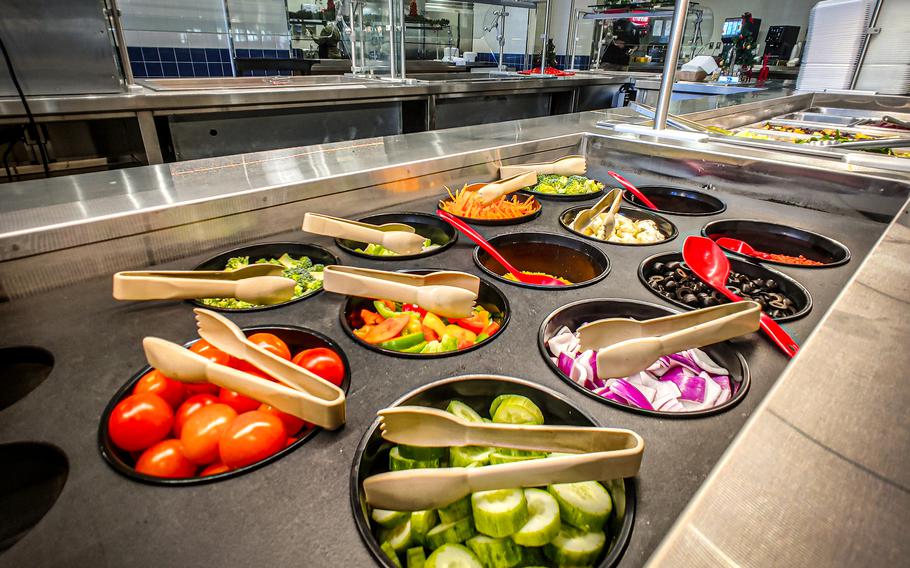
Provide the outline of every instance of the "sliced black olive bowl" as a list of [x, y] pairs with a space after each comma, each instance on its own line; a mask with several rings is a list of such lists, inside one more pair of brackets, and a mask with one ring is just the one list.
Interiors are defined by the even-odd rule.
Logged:
[[[341, 263], [338, 257], [325, 248], [316, 245], [294, 242], [270, 242], [245, 246], [230, 250], [219, 254], [199, 264], [192, 270], [224, 270], [227, 262], [230, 258], [247, 256], [252, 264], [259, 259], [279, 258], [286, 253], [295, 258], [306, 256], [310, 258], [314, 264], [328, 265]], [[286, 306], [309, 298], [321, 292], [320, 288], [294, 299], [277, 304], [252, 307], [248, 308], [223, 308], [204, 304], [201, 300], [190, 300], [190, 303], [200, 307], [222, 312], [237, 313], [261, 311]]]
[[[600, 426], [596, 419], [558, 392], [526, 380], [498, 375], [463, 375], [436, 381], [405, 394], [389, 406], [415, 405], [444, 409], [451, 400], [458, 400], [467, 404], [483, 416], [489, 415], [489, 407], [494, 398], [503, 394], [516, 394], [526, 396], [541, 408], [547, 425]], [[381, 550], [380, 545], [370, 526], [370, 509], [362, 489], [364, 480], [370, 476], [388, 471], [388, 453], [394, 445], [382, 439], [378, 419], [371, 424], [358, 445], [353, 460], [350, 490], [352, 511], [357, 528], [365, 544], [379, 565], [389, 568], [395, 567]], [[613, 497], [613, 511], [608, 521], [609, 533], [604, 552], [596, 566], [600, 568], [609, 568], [618, 565], [631, 536], [636, 508], [636, 491], [634, 477], [620, 480], [602, 481]]]
[[559, 369], [547, 347], [547, 342], [563, 325], [574, 331], [583, 324], [607, 318], [631, 318], [642, 321], [679, 313], [679, 311], [648, 302], [628, 299], [606, 298], [598, 298], [578, 301], [563, 306], [555, 310], [544, 319], [538, 331], [538, 347], [548, 365], [558, 377], [580, 392], [602, 403], [636, 413], [664, 418], [692, 418], [708, 416], [728, 410], [740, 402], [746, 395], [751, 384], [751, 375], [745, 359], [728, 341], [700, 348], [716, 362], [728, 370], [734, 392], [729, 400], [712, 408], [687, 412], [674, 412], [642, 409], [605, 398], [573, 380]]
[[[515, 225], [529, 222], [535, 219], [541, 214], [542, 206], [537, 202], [538, 208], [534, 211], [525, 215], [508, 219], [483, 219], [467, 217], [450, 213], [454, 216], [466, 222], [474, 225], [489, 226], [504, 226]], [[524, 203], [530, 200], [536, 201], [535, 195], [523, 194], [514, 194]], [[440, 210], [444, 210], [443, 203], [450, 200], [448, 199], [439, 200], [438, 207]], [[511, 199], [511, 196], [506, 197]]]
[[703, 235], [715, 240], [724, 236], [744, 241], [758, 251], [793, 256], [803, 256], [808, 259], [823, 263], [822, 265], [803, 265], [755, 258], [725, 249], [725, 251], [756, 262], [812, 269], [840, 266], [850, 261], [851, 253], [845, 245], [829, 237], [803, 229], [765, 221], [745, 219], [725, 219], [707, 223], [702, 230]]
[[367, 243], [343, 239], [335, 239], [336, 245], [347, 253], [356, 256], [375, 260], [390, 261], [412, 260], [427, 257], [442, 252], [452, 246], [458, 240], [458, 232], [447, 223], [436, 216], [424, 213], [404, 212], [406, 213], [377, 214], [359, 219], [360, 222], [378, 225], [389, 223], [401, 223], [409, 225], [415, 229], [415, 233], [429, 239], [440, 247], [416, 254], [380, 256], [368, 254], [357, 250], [366, 247]]
[[[664, 186], [636, 186], [657, 208], [656, 213], [670, 214], [685, 216], [703, 216], [719, 214], [726, 210], [726, 204], [718, 198], [702, 192], [678, 187]], [[623, 198], [628, 202], [639, 207], [649, 209], [640, 200], [627, 190], [623, 190]]]
[[611, 268], [610, 260], [605, 253], [595, 246], [579, 239], [553, 233], [535, 232], [533, 233], [510, 233], [493, 237], [488, 240], [503, 256], [519, 270], [530, 272], [541, 272], [568, 280], [572, 284], [564, 286], [551, 286], [521, 283], [505, 278], [506, 269], [479, 247], [475, 247], [473, 257], [475, 264], [489, 275], [508, 284], [522, 287], [551, 290], [564, 290], [578, 288], [594, 284], [607, 276]]
[[674, 240], [678, 235], [678, 230], [675, 224], [665, 218], [650, 211], [629, 207], [620, 207], [618, 213], [635, 221], [649, 220], [654, 222], [662, 233], [666, 235], [666, 239], [653, 243], [625, 243], [608, 241], [593, 237], [577, 231], [571, 227], [578, 213], [590, 207], [586, 205], [573, 207], [562, 212], [559, 218], [560, 225], [566, 230], [579, 237], [597, 242], [621, 246], [651, 246], [665, 243]]
[[[111, 414], [116, 405], [131, 394], [136, 383], [153, 368], [146, 365], [129, 379], [115, 394], [102, 413], [98, 431], [98, 446], [103, 459], [117, 472], [131, 479], [152, 485], [181, 486], [202, 484], [220, 481], [248, 473], [275, 461], [291, 453], [318, 434], [322, 429], [316, 426], [301, 431], [299, 439], [285, 448], [255, 463], [223, 473], [202, 477], [180, 478], [174, 479], [151, 476], [137, 472], [131, 464], [135, 462], [129, 453], [114, 446], [108, 433], [108, 422]], [[261, 332], [274, 334], [288, 345], [292, 355], [306, 349], [321, 347], [328, 348], [338, 354], [344, 364], [345, 370], [341, 388], [346, 394], [349, 390], [351, 375], [350, 363], [344, 351], [334, 340], [314, 330], [290, 325], [265, 325], [242, 328], [247, 336]], [[183, 344], [188, 348], [200, 339], [195, 339]]]
[[[781, 294], [789, 298], [795, 305], [797, 311], [790, 316], [772, 318], [779, 323], [792, 321], [801, 318], [810, 312], [813, 302], [809, 291], [800, 283], [791, 277], [770, 268], [763, 266], [738, 258], [729, 258], [731, 270], [754, 278], [771, 279], [775, 280], [778, 284]], [[640, 265], [638, 271], [639, 278], [646, 288], [662, 299], [686, 310], [696, 309], [675, 298], [667, 297], [648, 284], [648, 279], [655, 272], [654, 266], [658, 263], [680, 262], [684, 264], [681, 252], [666, 252], [653, 255], [645, 259]], [[728, 303], [725, 298], [721, 303]], [[693, 278], [698, 278], [693, 273]]]
[[[342, 305], [340, 311], [341, 326], [348, 335], [357, 343], [370, 350], [387, 355], [404, 358], [416, 359], [439, 358], [463, 354], [484, 347], [501, 336], [510, 320], [511, 309], [507, 297], [495, 286], [481, 279], [476, 304], [485, 308], [493, 314], [501, 314], [500, 329], [493, 335], [484, 341], [463, 349], [438, 353], [409, 353], [383, 348], [376, 344], [370, 344], [354, 334], [354, 330], [362, 326], [363, 322], [360, 314], [362, 309], [376, 311], [372, 299], [350, 296]], [[403, 273], [418, 274], [427, 274], [439, 271], [444, 269], [411, 269], [398, 271]]]

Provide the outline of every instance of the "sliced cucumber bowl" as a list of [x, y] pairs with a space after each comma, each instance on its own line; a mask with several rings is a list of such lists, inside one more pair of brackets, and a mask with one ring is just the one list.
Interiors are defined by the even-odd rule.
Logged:
[[[391, 444], [381, 438], [377, 420], [361, 440], [354, 461], [351, 492], [355, 521], [362, 538], [380, 565], [388, 567], [510, 568], [524, 566], [613, 566], [618, 563], [631, 534], [635, 505], [633, 479], [595, 480], [579, 483], [477, 492], [436, 510], [409, 512], [373, 509], [366, 503], [361, 484], [366, 477], [386, 471], [441, 467], [481, 467], [547, 457], [548, 453], [486, 447], [428, 448]], [[414, 405], [444, 409], [468, 421], [489, 421], [505, 423], [598, 426], [594, 419], [556, 392], [523, 380], [503, 376], [473, 375], [440, 380], [405, 395], [391, 406]]]

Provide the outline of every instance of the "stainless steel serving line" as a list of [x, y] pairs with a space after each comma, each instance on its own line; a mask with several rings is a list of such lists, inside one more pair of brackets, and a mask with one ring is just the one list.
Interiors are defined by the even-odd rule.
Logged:
[[[870, 292], [862, 270], [875, 263], [908, 264], [908, 248], [890, 244], [904, 239], [893, 219], [906, 223], [910, 177], [828, 158], [611, 132], [595, 127], [601, 120], [638, 121], [626, 110], [541, 118], [12, 184], [0, 188], [0, 286], [9, 299], [0, 305], [1, 345], [38, 345], [54, 355], [54, 370], [42, 385], [0, 413], [0, 442], [43, 441], [57, 445], [69, 458], [67, 484], [47, 515], [19, 542], [0, 555], [0, 566], [119, 565], [145, 566], [192, 565], [215, 561], [227, 565], [367, 566], [374, 563], [355, 528], [349, 503], [349, 471], [355, 447], [377, 411], [409, 390], [439, 378], [469, 373], [509, 374], [561, 391], [604, 425], [629, 428], [643, 435], [647, 449], [636, 487], [638, 505], [631, 538], [619, 566], [641, 566], [647, 562], [704, 481], [723, 469], [745, 438], [730, 444], [773, 387], [813, 384], [816, 374], [837, 363], [845, 386], [804, 402], [836, 421], [841, 406], [855, 403], [858, 396], [848, 381], [876, 381], [866, 366], [869, 357], [899, 380], [905, 351], [896, 348], [836, 359], [831, 350], [850, 348], [842, 336], [822, 340], [845, 299], [861, 293], [864, 307], [846, 309], [872, 337], [882, 329], [865, 315], [887, 307], [890, 318], [908, 318], [905, 290], [890, 279]], [[364, 349], [343, 333], [338, 322], [341, 298], [325, 292], [289, 307], [229, 316], [241, 325], [292, 324], [313, 328], [338, 341], [350, 360], [352, 373], [347, 426], [336, 432], [322, 433], [293, 453], [256, 471], [219, 483], [175, 488], [153, 487], [127, 479], [109, 468], [98, 454], [96, 440], [100, 412], [121, 385], [144, 364], [141, 337], [153, 335], [181, 342], [196, 336], [190, 304], [175, 302], [125, 303], [111, 299], [111, 272], [141, 267], [190, 268], [214, 252], [251, 242], [302, 241], [324, 245], [348, 264], [377, 268], [444, 268], [482, 274], [470, 258], [473, 247], [465, 238], [437, 256], [406, 262], [367, 261], [345, 254], [328, 239], [303, 234], [298, 229], [305, 211], [357, 217], [373, 212], [434, 211], [445, 186], [494, 179], [499, 164], [549, 160], [567, 154], [585, 154], [590, 176], [607, 181], [606, 170], [616, 169], [636, 183], [699, 189], [723, 200], [727, 211], [706, 218], [665, 215], [679, 227], [679, 239], [654, 246], [630, 247], [594, 243], [612, 262], [611, 274], [597, 284], [572, 290], [533, 291], [487, 279], [508, 295], [512, 319], [502, 336], [471, 353], [421, 362], [389, 357]], [[554, 374], [533, 347], [540, 322], [553, 310], [578, 299], [615, 297], [667, 304], [642, 285], [636, 271], [645, 258], [659, 252], [678, 251], [685, 236], [698, 234], [708, 221], [749, 217], [806, 228], [843, 242], [853, 254], [849, 264], [825, 269], [780, 268], [808, 288], [814, 304], [807, 316], [784, 326], [804, 347], [792, 366], [759, 334], [734, 341], [748, 362], [753, 382], [742, 402], [723, 413], [700, 419], [658, 419], [607, 406], [574, 392]], [[736, 486], [762, 487], [762, 467], [739, 467], [723, 498], [743, 500], [742, 509], [761, 513], [737, 542], [754, 547], [779, 547], [774, 529], [782, 511], [804, 511], [804, 505], [784, 492], [735, 492]], [[879, 523], [894, 521], [879, 510], [909, 511], [905, 484], [883, 504], [873, 478], [850, 478], [854, 485], [812, 484], [813, 491], [854, 491], [865, 498], [849, 511], [824, 509], [833, 523], [845, 518], [875, 535]], [[796, 95], [779, 98], [745, 92], [741, 108], [691, 108], [717, 120], [807, 109], [825, 97]], [[867, 430], [906, 437], [905, 389], [889, 390], [896, 412], [865, 411], [855, 429], [838, 433], [845, 439], [868, 441]], [[544, 202], [541, 217], [524, 225], [480, 228], [485, 236], [530, 231], [562, 233], [557, 216], [575, 203]], [[910, 553], [907, 539], [890, 540], [887, 555], [877, 547], [848, 542], [850, 562], [875, 566]], [[723, 555], [664, 558], [667, 565], [729, 565], [728, 557], [749, 565], [749, 556], [727, 554], [724, 542], [706, 541]], [[787, 545], [806, 551], [823, 544], [824, 523], [807, 522]], [[810, 471], [828, 456], [803, 452], [798, 461]], [[908, 343], [906, 326], [890, 326], [896, 346]], [[907, 468], [906, 452], [895, 455], [890, 467]], [[753, 442], [772, 446], [780, 440], [766, 435]], [[842, 99], [826, 101], [831, 106], [850, 106]], [[864, 342], [857, 351], [875, 349]]]

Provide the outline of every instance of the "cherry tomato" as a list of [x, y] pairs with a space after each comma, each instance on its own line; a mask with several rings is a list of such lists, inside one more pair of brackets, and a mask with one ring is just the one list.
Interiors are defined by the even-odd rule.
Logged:
[[199, 474], [200, 477], [203, 477], [227, 472], [232, 469], [220, 462], [215, 462], [202, 470]]
[[187, 398], [180, 406], [175, 414], [173, 431], [175, 437], [179, 438], [183, 426], [188, 418], [197, 411], [205, 406], [220, 402], [217, 397], [210, 394], [198, 394]]
[[231, 424], [222, 436], [219, 442], [219, 452], [223, 463], [229, 467], [238, 468], [255, 463], [275, 453], [284, 448], [287, 440], [287, 435], [282, 421], [275, 415], [257, 410], [240, 415]]
[[258, 409], [261, 403], [246, 396], [225, 388], [221, 388], [218, 397], [220, 402], [228, 405], [234, 409], [239, 415], [249, 411]]
[[293, 437], [292, 437], [287, 438], [287, 439], [285, 447], [289, 447], [294, 444], [297, 440], [297, 438]]
[[268, 333], [257, 333], [248, 337], [248, 340], [261, 347], [287, 360], [291, 359], [290, 351], [286, 343], [275, 335]]
[[228, 405], [218, 403], [205, 406], [192, 414], [186, 421], [183, 426], [180, 439], [183, 444], [184, 453], [189, 460], [199, 465], [210, 464], [218, 459], [218, 443], [222, 435], [237, 417], [236, 411]]
[[217, 349], [206, 341], [202, 339], [200, 339], [192, 344], [189, 349], [194, 352], [216, 363], [224, 365], [228, 365], [231, 357], [226, 353]]
[[169, 378], [155, 368], [141, 377], [137, 382], [133, 390], [133, 394], [146, 392], [158, 395], [173, 408], [177, 408], [186, 397], [186, 389], [184, 384]]
[[196, 465], [186, 458], [183, 452], [183, 447], [179, 439], [169, 439], [157, 443], [145, 450], [138, 460], [135, 467], [136, 471], [151, 476], [165, 478], [185, 478], [194, 476], [196, 469]]
[[279, 410], [278, 409], [266, 404], [262, 404], [259, 408], [260, 411], [266, 412], [275, 415], [281, 420], [285, 427], [286, 432], [288, 436], [294, 436], [306, 425], [306, 421], [297, 417]]
[[304, 350], [294, 356], [292, 362], [310, 371], [337, 386], [341, 386], [344, 378], [345, 368], [340, 356], [332, 350], [322, 347]]
[[216, 385], [209, 383], [202, 383], [190, 384], [188, 383], [183, 386], [185, 386], [188, 397], [193, 395], [202, 394], [209, 394], [217, 396], [220, 388]]
[[244, 360], [232, 357], [229, 366], [233, 368], [274, 382], [276, 380], [250, 363]]
[[174, 419], [174, 414], [170, 405], [158, 395], [145, 392], [130, 395], [116, 405], [111, 414], [108, 421], [108, 430], [112, 443], [120, 449], [130, 452], [145, 449], [162, 440], [170, 433]]

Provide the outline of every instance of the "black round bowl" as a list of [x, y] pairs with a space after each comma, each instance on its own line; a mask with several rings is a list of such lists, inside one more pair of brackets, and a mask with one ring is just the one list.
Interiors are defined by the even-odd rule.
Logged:
[[[444, 379], [428, 384], [406, 394], [389, 406], [415, 405], [444, 409], [450, 400], [458, 399], [486, 416], [492, 399], [502, 394], [519, 394], [531, 399], [542, 409], [548, 425], [599, 426], [595, 418], [555, 391], [525, 380], [495, 375], [467, 375]], [[382, 551], [370, 528], [369, 511], [362, 488], [363, 482], [369, 476], [388, 471], [388, 453], [393, 445], [381, 438], [378, 418], [366, 432], [358, 445], [353, 461], [350, 490], [352, 510], [358, 531], [367, 547], [380, 566], [395, 568]], [[627, 478], [622, 480], [611, 480], [604, 483], [610, 491], [614, 501], [614, 509], [608, 522], [610, 534], [605, 554], [598, 564], [598, 568], [609, 568], [617, 565], [631, 537], [636, 507], [636, 499], [634, 478]]]
[[41, 442], [14, 442], [0, 444], [0, 462], [3, 466], [0, 476], [0, 499], [7, 513], [0, 515], [0, 554], [14, 545], [31, 531], [53, 507], [64, 488], [68, 478], [70, 464], [67, 455], [57, 446]]
[[569, 280], [573, 284], [564, 286], [547, 286], [527, 284], [507, 279], [503, 276], [507, 271], [494, 259], [479, 247], [475, 247], [473, 254], [475, 264], [492, 277], [512, 285], [530, 288], [553, 290], [564, 290], [582, 287], [598, 282], [607, 276], [611, 268], [611, 264], [606, 254], [596, 247], [578, 239], [557, 234], [541, 232], [537, 233], [515, 233], [500, 235], [490, 238], [489, 242], [510, 262], [519, 270], [531, 272], [542, 272]]
[[579, 212], [589, 208], [588, 206], [577, 206], [566, 210], [560, 214], [559, 221], [561, 226], [568, 231], [582, 238], [611, 245], [626, 246], [651, 246], [666, 243], [676, 238], [678, 234], [678, 229], [674, 224], [665, 218], [650, 211], [628, 207], [620, 207], [619, 213], [626, 217], [636, 221], [647, 220], [654, 221], [661, 232], [667, 236], [664, 240], [654, 243], [623, 243], [607, 241], [584, 234], [573, 229], [572, 224]]
[[[402, 352], [382, 348], [378, 345], [370, 344], [364, 341], [352, 331], [359, 326], [360, 309], [374, 310], [372, 299], [350, 296], [342, 305], [340, 311], [341, 326], [352, 340], [366, 348], [376, 352], [397, 357], [417, 359], [438, 358], [458, 355], [475, 350], [487, 345], [501, 336], [509, 322], [511, 313], [509, 302], [505, 295], [493, 285], [481, 280], [476, 303], [492, 313], [499, 313], [503, 314], [499, 331], [489, 338], [479, 343], [464, 349], [439, 353], [430, 353], [426, 354]], [[428, 274], [442, 269], [412, 269], [398, 271], [403, 273], [418, 274]]]
[[[498, 219], [496, 220], [471, 218], [453, 214], [452, 215], [466, 222], [474, 225], [489, 226], [505, 226], [521, 224], [534, 220], [541, 214], [542, 207], [538, 201], [538, 209], [529, 214], [509, 219]], [[534, 195], [524, 194], [517, 194], [519, 198], [524, 197], [523, 202], [535, 199]], [[442, 203], [448, 200], [448, 198], [439, 201], [438, 205], [438, 209], [443, 210]]]
[[663, 417], [676, 418], [702, 417], [726, 411], [740, 402], [745, 396], [751, 384], [750, 372], [745, 359], [729, 342], [720, 343], [702, 348], [712, 359], [730, 371], [731, 386], [736, 390], [728, 401], [720, 405], [707, 409], [688, 412], [673, 412], [643, 409], [630, 406], [602, 397], [574, 381], [563, 373], [552, 359], [545, 342], [564, 326], [574, 330], [586, 323], [608, 318], [630, 318], [643, 321], [680, 312], [653, 303], [627, 299], [599, 298], [577, 301], [563, 306], [555, 310], [544, 319], [538, 331], [538, 346], [543, 357], [556, 375], [577, 390], [602, 403], [640, 414]]
[[[801, 318], [810, 312], [813, 303], [810, 293], [804, 286], [794, 279], [773, 269], [755, 264], [739, 258], [729, 258], [731, 270], [754, 277], [769, 278], [775, 279], [779, 284], [781, 292], [792, 300], [797, 305], [797, 312], [790, 316], [774, 318], [776, 322], [788, 322]], [[645, 259], [638, 268], [638, 277], [647, 289], [662, 299], [686, 310], [691, 310], [695, 309], [675, 299], [665, 296], [647, 284], [647, 279], [652, 274], [654, 264], [658, 262], [666, 263], [676, 261], [683, 262], [682, 254], [678, 252], [657, 253]]]
[[[230, 258], [244, 256], [250, 257], [251, 262], [264, 258], [278, 258], [286, 253], [296, 258], [307, 255], [316, 264], [341, 264], [337, 256], [321, 246], [294, 242], [271, 242], [241, 247], [221, 253], [199, 264], [192, 270], [224, 270], [227, 262]], [[189, 300], [194, 305], [215, 311], [237, 313], [261, 311], [289, 305], [309, 298], [321, 292], [321, 288], [300, 297], [278, 304], [246, 308], [222, 308], [207, 305], [198, 300]]]
[[803, 229], [764, 221], [743, 219], [725, 219], [708, 223], [702, 230], [703, 234], [714, 240], [723, 237], [728, 237], [744, 241], [759, 251], [792, 256], [803, 256], [808, 259], [824, 263], [820, 266], [809, 266], [762, 259], [758, 259], [727, 250], [729, 252], [756, 262], [775, 264], [800, 268], [826, 268], [846, 264], [852, 258], [848, 248], [840, 242], [823, 235]]
[[[128, 453], [114, 446], [108, 434], [108, 423], [110, 415], [116, 405], [131, 393], [137, 381], [153, 368], [146, 365], [126, 382], [111, 399], [102, 413], [98, 431], [98, 447], [103, 458], [115, 471], [129, 478], [142, 482], [157, 485], [194, 485], [214, 482], [238, 476], [260, 468], [289, 454], [311, 439], [323, 429], [316, 426], [302, 432], [301, 438], [289, 446], [256, 463], [230, 471], [211, 476], [173, 479], [150, 476], [139, 473], [129, 464], [134, 461]], [[242, 329], [247, 336], [261, 332], [272, 333], [284, 341], [293, 354], [305, 349], [324, 347], [331, 349], [339, 355], [345, 367], [345, 372], [340, 388], [347, 394], [350, 384], [351, 372], [350, 363], [342, 348], [332, 339], [316, 331], [301, 327], [289, 325], [249, 326]], [[195, 339], [183, 344], [187, 348], [199, 340]]]
[[387, 223], [402, 223], [412, 226], [417, 234], [429, 239], [440, 246], [432, 250], [416, 254], [406, 255], [384, 256], [372, 255], [357, 251], [358, 248], [364, 248], [368, 244], [345, 239], [335, 239], [336, 245], [346, 252], [355, 256], [376, 260], [390, 260], [394, 261], [418, 259], [434, 255], [451, 247], [458, 240], [458, 232], [447, 223], [436, 216], [424, 213], [407, 213], [378, 214], [362, 218], [358, 222], [380, 225]]
[[[660, 213], [687, 216], [703, 216], [719, 214], [726, 210], [726, 204], [718, 198], [699, 191], [691, 190], [677, 187], [661, 186], [636, 186], [657, 208], [656, 212]], [[623, 196], [626, 201], [639, 207], [648, 208], [628, 190], [623, 190]]]

